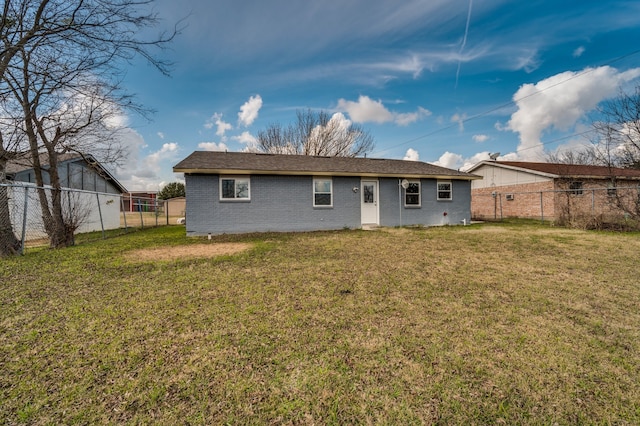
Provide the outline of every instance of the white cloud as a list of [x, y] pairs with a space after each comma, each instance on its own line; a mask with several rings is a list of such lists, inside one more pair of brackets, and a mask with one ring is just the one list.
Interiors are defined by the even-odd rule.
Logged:
[[145, 162], [149, 168], [158, 172], [159, 164], [162, 160], [174, 158], [178, 150], [178, 143], [164, 143], [159, 151], [154, 152], [146, 157]]
[[483, 134], [479, 134], [477, 135], [473, 135], [472, 139], [473, 139], [474, 142], [481, 143], [486, 142], [489, 138], [489, 136]]
[[574, 58], [577, 58], [581, 56], [585, 51], [586, 50], [584, 46], [580, 46], [574, 50], [573, 54], [572, 54]]
[[226, 144], [222, 142], [218, 143], [212, 142], [202, 142], [198, 144], [198, 148], [202, 149], [206, 151], [227, 151], [228, 149], [227, 145]]
[[545, 130], [554, 129], [566, 131], [576, 124], [586, 113], [592, 110], [603, 100], [615, 94], [618, 87], [622, 84], [640, 76], [640, 68], [632, 69], [622, 73], [615, 69], [607, 66], [596, 68], [588, 68], [581, 72], [568, 71], [551, 77], [534, 84], [525, 84], [514, 94], [513, 98], [518, 109], [511, 117], [505, 128], [514, 132], [519, 133], [520, 143], [518, 147], [518, 153], [523, 160], [542, 160], [544, 156], [544, 148], [541, 141], [541, 135]]
[[421, 75], [426, 64], [424, 59], [414, 53], [410, 53], [397, 57], [390, 61], [376, 62], [369, 65], [369, 67], [382, 71], [393, 72], [410, 73], [415, 80]]
[[126, 128], [121, 131], [120, 136], [127, 149], [124, 163], [117, 168], [115, 174], [116, 178], [130, 191], [159, 191], [159, 182], [166, 181], [174, 181], [178, 179], [178, 176], [172, 173], [172, 167], [178, 160], [177, 156], [180, 150], [178, 143], [166, 143], [162, 145], [160, 149], [147, 155], [141, 157], [141, 153], [147, 146], [142, 136], [132, 129]]
[[337, 107], [339, 111], [347, 112], [352, 120], [359, 123], [366, 122], [384, 123], [393, 121], [393, 114], [388, 109], [384, 107], [381, 101], [375, 101], [366, 96], [361, 95], [357, 102], [349, 101], [343, 99], [339, 99]]
[[494, 128], [499, 131], [505, 131], [509, 130], [508, 126], [506, 125], [505, 125], [499, 121], [498, 121], [494, 124]]
[[464, 121], [466, 120], [467, 116], [466, 114], [460, 114], [456, 113], [451, 117], [450, 121], [454, 123], [458, 123], [459, 131], [462, 132], [464, 131]]
[[238, 136], [234, 136], [233, 139], [241, 143], [242, 144], [246, 145], [246, 149], [251, 150], [253, 151], [257, 149], [258, 140], [250, 133], [250, 132], [246, 131], [244, 132]]
[[338, 112], [333, 114], [325, 126], [319, 125], [313, 128], [309, 137], [308, 144], [312, 150], [323, 143], [323, 135], [326, 134], [326, 129], [330, 129], [329, 131], [338, 135], [342, 135], [347, 136], [349, 128], [352, 124], [351, 120], [347, 119], [342, 113]]
[[393, 112], [386, 108], [380, 100], [376, 101], [366, 96], [361, 95], [357, 102], [347, 100], [342, 98], [338, 100], [337, 109], [339, 111], [348, 113], [351, 120], [357, 123], [374, 122], [379, 124], [393, 122], [401, 126], [405, 126], [431, 115], [431, 112], [420, 106], [415, 112], [409, 113], [401, 113]]
[[259, 110], [261, 109], [263, 101], [260, 95], [256, 95], [250, 97], [248, 101], [243, 104], [240, 108], [240, 112], [238, 114], [238, 120], [239, 124], [246, 127], [252, 124], [258, 116]]
[[538, 55], [538, 48], [522, 48], [514, 58], [514, 62], [513, 67], [516, 71], [522, 69], [527, 73], [531, 73], [539, 68], [541, 64], [541, 61]]
[[165, 137], [164, 133], [162, 132], [157, 132], [157, 134], [160, 139], [164, 139]]
[[211, 118], [207, 120], [204, 126], [205, 128], [210, 129], [216, 126], [216, 135], [223, 137], [226, 131], [233, 128], [231, 124], [223, 121], [222, 118], [223, 114], [218, 113], [214, 113]]
[[419, 152], [411, 148], [409, 148], [406, 153], [403, 159], [403, 160], [410, 161], [419, 161]]
[[490, 153], [486, 151], [478, 153], [477, 153], [470, 157], [462, 160], [462, 165], [460, 166], [460, 170], [467, 170], [474, 165], [482, 161], [488, 160], [490, 159], [489, 154], [490, 156]]
[[131, 177], [138, 169], [139, 152], [146, 147], [146, 144], [143, 137], [133, 129], [128, 128], [122, 130], [120, 134], [120, 138], [125, 148], [124, 162], [118, 166], [115, 173], [117, 178], [127, 189], [132, 190], [131, 185], [132, 184]]
[[[465, 159], [461, 154], [452, 153], [447, 151], [436, 161], [431, 163], [439, 166], [466, 171], [474, 165], [482, 161], [490, 160], [490, 151], [485, 151], [479, 152]], [[508, 153], [508, 154], [499, 156], [497, 160], [511, 161], [519, 159], [516, 153]]]
[[329, 127], [335, 127], [341, 131], [342, 133], [346, 133], [349, 128], [352, 124], [351, 120], [347, 119], [343, 114], [338, 112], [333, 114], [327, 125]]
[[432, 163], [439, 166], [448, 168], [452, 169], [456, 169], [460, 168], [463, 164], [463, 158], [461, 155], [453, 153], [447, 151], [441, 155], [439, 159]]
[[423, 118], [431, 115], [431, 112], [424, 108], [418, 107], [418, 111], [411, 113], [400, 113], [396, 115], [395, 120], [396, 123], [401, 126], [405, 126], [417, 121]]

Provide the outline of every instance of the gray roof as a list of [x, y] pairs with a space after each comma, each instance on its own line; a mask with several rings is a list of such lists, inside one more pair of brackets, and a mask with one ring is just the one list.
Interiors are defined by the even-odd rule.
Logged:
[[[33, 161], [29, 152], [23, 152], [25, 153], [20, 153], [18, 157], [7, 162], [6, 169], [7, 174], [13, 174], [28, 170], [33, 170]], [[81, 160], [82, 156], [76, 153], [59, 153], [57, 156], [58, 163], [62, 163], [66, 161]], [[49, 166], [49, 158], [47, 153], [41, 153], [39, 154], [41, 166], [46, 170]]]
[[484, 165], [495, 167], [524, 169], [530, 172], [535, 172], [552, 177], [577, 178], [592, 178], [596, 179], [617, 177], [615, 178], [636, 179], [640, 179], [640, 170], [634, 169], [625, 169], [613, 167], [589, 165], [554, 163], [528, 162], [512, 161], [482, 161], [469, 169], [469, 171], [475, 170]]
[[[57, 157], [58, 164], [77, 161], [86, 163], [86, 159], [91, 162], [90, 166], [94, 168], [102, 177], [108, 181], [112, 182], [115, 187], [122, 193], [126, 193], [127, 189], [100, 163], [90, 154], [83, 156], [77, 153], [59, 153]], [[18, 173], [33, 169], [33, 162], [28, 152], [22, 154], [17, 158], [7, 162], [5, 171], [7, 175], [15, 175]], [[43, 170], [47, 170], [49, 167], [48, 157], [46, 153], [40, 153], [40, 163]]]
[[467, 180], [480, 179], [479, 176], [418, 161], [413, 161], [352, 157], [332, 157], [235, 152], [196, 151], [173, 167], [173, 171], [177, 173], [196, 174], [264, 174], [287, 175], [318, 175], [417, 178], [438, 178]]

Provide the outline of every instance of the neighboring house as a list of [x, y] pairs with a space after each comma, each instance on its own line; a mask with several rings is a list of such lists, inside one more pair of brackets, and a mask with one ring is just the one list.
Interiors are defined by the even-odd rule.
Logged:
[[[114, 194], [122, 194], [127, 192], [123, 185], [91, 155], [83, 157], [76, 153], [58, 154], [58, 169], [61, 187]], [[30, 159], [26, 158], [8, 162], [6, 169], [7, 180], [21, 182], [36, 183], [35, 172]], [[47, 171], [49, 167], [46, 155], [41, 155], [41, 163], [43, 170], [43, 180], [45, 186], [50, 184], [50, 179]]]
[[581, 215], [593, 216], [598, 215], [620, 215], [620, 210], [615, 206], [618, 201], [628, 202], [630, 207], [639, 200], [640, 170], [613, 168], [601, 166], [578, 165], [551, 163], [504, 161], [483, 161], [470, 168], [467, 172], [479, 175], [484, 179], [472, 182], [472, 218], [477, 219], [493, 219], [505, 217], [540, 218], [547, 220], [569, 219]]
[[274, 231], [306, 231], [377, 226], [462, 224], [470, 221], [471, 182], [478, 176], [421, 162], [397, 160], [358, 158], [196, 151], [172, 168], [175, 173], [184, 173], [186, 190], [186, 227], [187, 235]]
[[165, 204], [166, 208], [167, 216], [172, 217], [184, 217], [186, 210], [186, 197], [175, 197], [174, 198], [163, 200]]
[[162, 202], [157, 199], [157, 192], [139, 191], [132, 191], [124, 194], [122, 207], [124, 212], [154, 212], [161, 209]]
[[[66, 205], [72, 202], [75, 207], [81, 206], [86, 209], [87, 215], [77, 232], [88, 232], [106, 229], [116, 229], [120, 227], [120, 198], [123, 193], [127, 192], [125, 187], [105, 168], [93, 157], [89, 155], [83, 157], [78, 154], [67, 153], [58, 155], [58, 171], [61, 185], [65, 190], [62, 196], [67, 196], [69, 201]], [[26, 201], [29, 212], [27, 226], [29, 235], [33, 238], [44, 237], [44, 228], [41, 221], [40, 205], [36, 191], [32, 189], [35, 185], [35, 172], [28, 156], [21, 159], [8, 162], [6, 168], [6, 175], [7, 181], [17, 183], [25, 183], [27, 190], [23, 191], [13, 188], [12, 200], [13, 206], [11, 211], [16, 212], [25, 204], [25, 194], [29, 197]], [[50, 183], [49, 168], [46, 155], [41, 155], [41, 163], [45, 189]], [[22, 223], [22, 216], [16, 213], [18, 217], [11, 219], [15, 226]]]

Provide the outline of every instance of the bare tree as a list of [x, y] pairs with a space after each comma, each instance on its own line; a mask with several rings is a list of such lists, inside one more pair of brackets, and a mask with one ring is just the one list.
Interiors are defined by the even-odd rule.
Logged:
[[595, 135], [592, 142], [594, 151], [601, 164], [626, 168], [640, 168], [640, 86], [636, 86], [634, 93], [620, 92], [619, 96], [603, 103], [592, 120], [592, 125]]
[[23, 139], [21, 147], [29, 152], [38, 186], [44, 186], [44, 159], [51, 191], [40, 190], [39, 196], [44, 222], [53, 247], [62, 247], [73, 244], [73, 233], [79, 224], [77, 218], [70, 218], [63, 208], [61, 197], [61, 181], [58, 175], [58, 155], [68, 152], [76, 152], [88, 158], [88, 154], [104, 162], [116, 162], [122, 158], [123, 149], [117, 138], [118, 127], [115, 119], [126, 108], [144, 113], [144, 108], [135, 104], [130, 96], [122, 91], [120, 85], [122, 70], [119, 66], [137, 56], [145, 58], [160, 72], [167, 74], [170, 64], [156, 58], [153, 49], [165, 47], [177, 33], [176, 29], [147, 41], [140, 35], [159, 23], [156, 14], [143, 12], [154, 0], [9, 0], [5, 2], [3, 21], [0, 25], [0, 38], [4, 44], [0, 59], [0, 99], [4, 110], [21, 111]]
[[284, 127], [279, 124], [273, 124], [257, 134], [259, 151], [282, 154], [355, 157], [365, 155], [373, 150], [374, 146], [373, 137], [359, 125], [354, 124], [348, 120], [340, 113], [331, 115], [325, 111], [316, 112], [309, 110], [297, 112], [297, 122]]
[[[7, 183], [7, 166], [9, 162], [18, 159], [20, 151], [19, 149], [21, 137], [21, 133], [19, 130], [20, 119], [12, 117], [7, 113], [0, 109], [0, 185]], [[11, 218], [11, 213], [9, 204], [10, 200], [10, 188], [6, 186], [0, 186], [0, 257], [4, 257], [18, 253], [21, 242], [15, 235]]]
[[549, 153], [546, 157], [547, 162], [559, 164], [571, 164], [594, 165], [602, 165], [597, 155], [593, 146], [588, 145], [578, 149]]
[[[640, 86], [636, 86], [634, 92], [628, 93], [621, 90], [617, 97], [603, 103], [592, 120], [592, 125], [595, 136], [592, 141], [592, 151], [600, 164], [612, 168], [616, 167], [625, 168], [640, 169]], [[623, 178], [612, 173], [611, 180], [612, 189], [609, 198], [611, 204], [624, 213], [626, 217], [636, 221], [640, 221], [640, 186], [623, 188], [617, 188]]]

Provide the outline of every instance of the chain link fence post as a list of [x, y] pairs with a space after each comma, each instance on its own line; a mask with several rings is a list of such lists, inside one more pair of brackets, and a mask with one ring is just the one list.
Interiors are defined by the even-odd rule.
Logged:
[[28, 193], [29, 187], [25, 186], [24, 189], [24, 195], [23, 218], [22, 224], [21, 247], [21, 254], [24, 255], [25, 251], [26, 236], [27, 220], [29, 194]]

